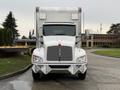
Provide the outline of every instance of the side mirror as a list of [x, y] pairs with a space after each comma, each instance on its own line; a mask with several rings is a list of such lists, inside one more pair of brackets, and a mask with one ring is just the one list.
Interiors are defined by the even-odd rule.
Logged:
[[76, 40], [75, 44], [78, 44], [80, 42], [81, 38], [81, 36], [79, 34], [77, 37], [76, 35]]
[[43, 44], [44, 44], [43, 41], [43, 36], [40, 36], [40, 43]]
[[79, 35], [77, 36], [75, 37], [77, 38], [81, 38], [81, 36]]

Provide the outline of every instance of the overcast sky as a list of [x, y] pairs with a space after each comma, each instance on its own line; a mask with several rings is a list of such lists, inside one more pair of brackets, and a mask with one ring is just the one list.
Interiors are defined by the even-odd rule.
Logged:
[[18, 29], [20, 34], [23, 35], [28, 36], [29, 30], [35, 29], [34, 28], [34, 11], [36, 6], [43, 7], [82, 7], [85, 17], [85, 29], [89, 29], [92, 31], [90, 32], [95, 32], [95, 33], [100, 31], [100, 23], [102, 23], [102, 27], [103, 27], [102, 33], [104, 33], [109, 30], [110, 25], [113, 23], [119, 23], [120, 21], [120, 0], [0, 0], [0, 23], [2, 23], [5, 19], [10, 10], [11, 11], [12, 11], [16, 20], [17, 25], [18, 25], [17, 29]]

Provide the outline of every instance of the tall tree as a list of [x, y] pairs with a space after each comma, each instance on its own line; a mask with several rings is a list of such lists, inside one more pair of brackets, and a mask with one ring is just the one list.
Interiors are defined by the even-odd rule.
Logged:
[[19, 36], [18, 30], [15, 28], [17, 27], [15, 18], [14, 18], [12, 13], [11, 10], [5, 20], [5, 22], [3, 22], [3, 25], [4, 29], [9, 30], [10, 30], [12, 38], [12, 40], [13, 40]]
[[0, 28], [0, 45], [1, 47], [4, 43], [4, 35], [3, 30], [4, 29]]
[[118, 24], [112, 24], [109, 31], [106, 33], [111, 34], [120, 34], [120, 23], [116, 23]]

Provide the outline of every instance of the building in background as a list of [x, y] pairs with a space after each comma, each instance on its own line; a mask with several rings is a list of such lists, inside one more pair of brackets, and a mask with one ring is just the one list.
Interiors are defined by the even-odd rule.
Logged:
[[85, 47], [92, 47], [90, 48], [97, 47], [107, 47], [105, 48], [112, 47], [120, 47], [120, 35], [116, 35], [104, 34], [89, 34], [88, 36], [85, 34], [83, 34], [81, 35], [82, 39], [82, 46]]

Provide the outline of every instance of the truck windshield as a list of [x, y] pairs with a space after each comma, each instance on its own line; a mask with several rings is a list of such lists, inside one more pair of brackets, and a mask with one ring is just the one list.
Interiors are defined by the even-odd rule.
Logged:
[[57, 25], [59, 24], [55, 25], [51, 24], [53, 25], [44, 25], [43, 28], [43, 34], [44, 36], [55, 35], [62, 35], [75, 36], [76, 32], [76, 28], [75, 25]]

